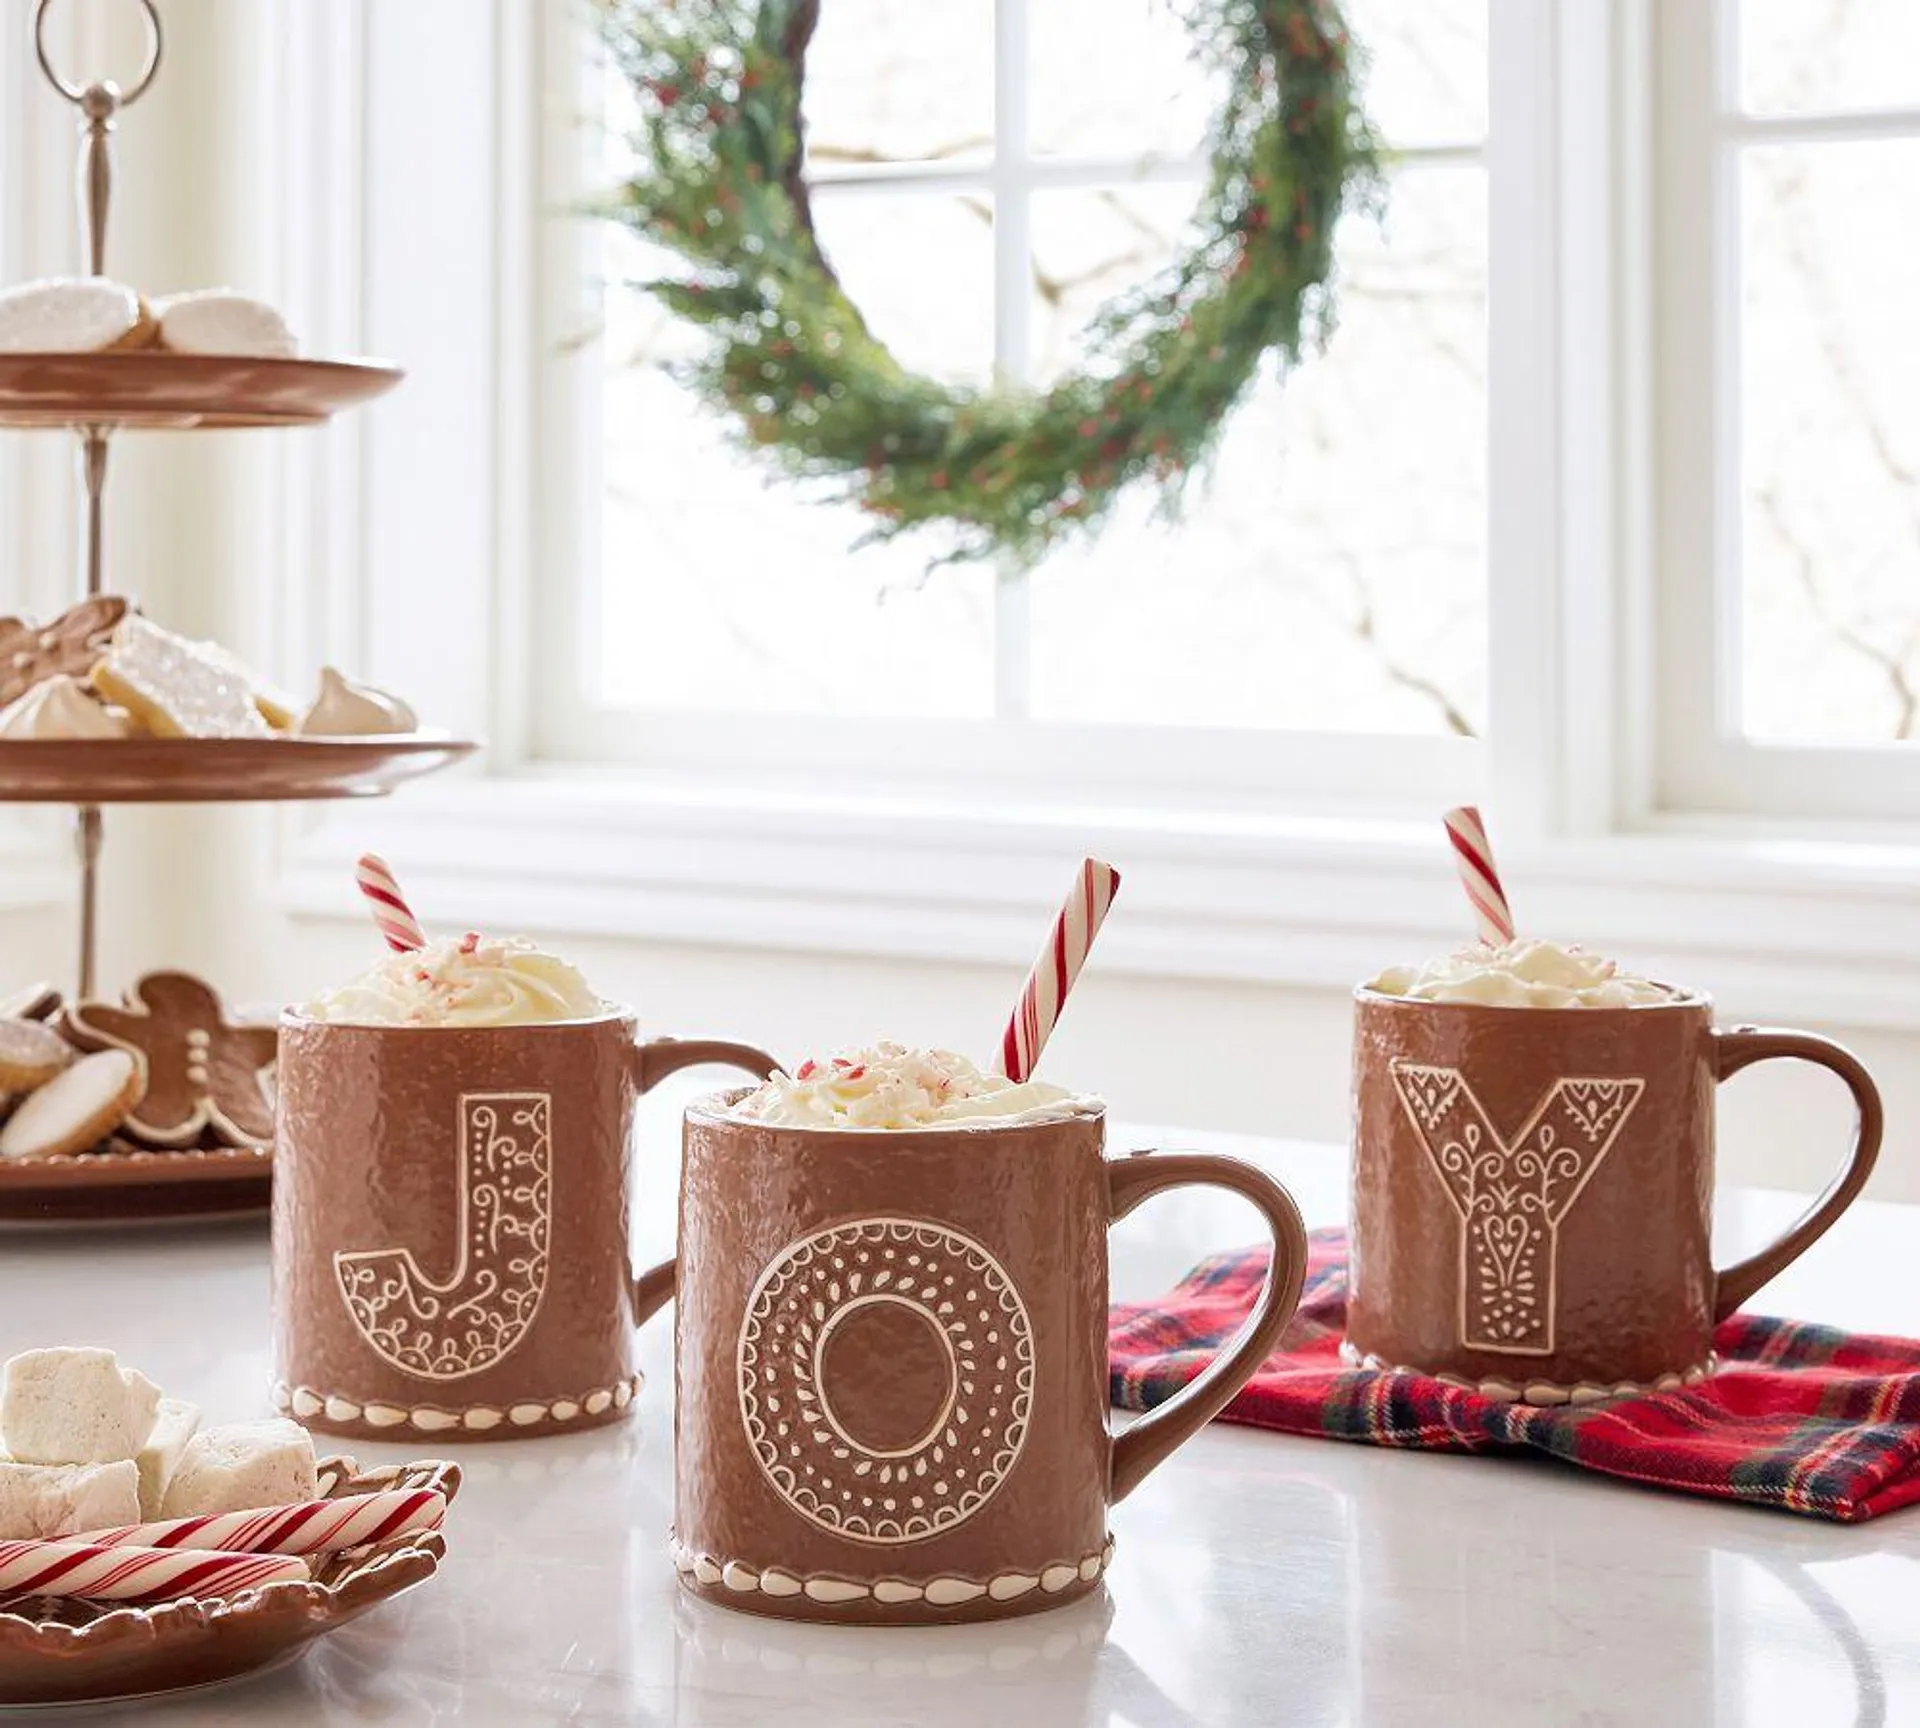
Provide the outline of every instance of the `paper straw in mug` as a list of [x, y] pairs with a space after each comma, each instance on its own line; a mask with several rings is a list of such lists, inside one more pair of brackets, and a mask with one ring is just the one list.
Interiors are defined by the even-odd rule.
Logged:
[[1470, 805], [1449, 810], [1444, 819], [1447, 835], [1453, 850], [1461, 883], [1473, 910], [1480, 938], [1492, 947], [1514, 940], [1515, 928], [1509, 905], [1495, 867], [1491, 848], [1479, 809]]
[[1108, 864], [1089, 857], [1082, 862], [1071, 890], [1028, 977], [1002, 1038], [998, 1070], [1014, 1082], [1030, 1078], [1118, 889], [1120, 873]]
[[398, 952], [409, 952], [426, 947], [425, 933], [401, 894], [396, 879], [385, 861], [369, 852], [359, 859], [356, 869], [356, 881], [360, 891], [367, 900], [378, 929], [390, 948]]

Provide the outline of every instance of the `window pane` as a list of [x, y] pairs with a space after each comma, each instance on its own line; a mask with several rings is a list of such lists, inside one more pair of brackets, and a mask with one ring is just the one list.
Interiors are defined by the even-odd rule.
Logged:
[[1737, 31], [1741, 101], [1748, 111], [1774, 114], [1871, 109], [1920, 105], [1920, 8], [1911, 0], [1720, 0], [1731, 9], [1728, 22]]
[[[1199, 151], [1221, 91], [1196, 66], [1179, 8], [1160, 0], [1030, 0], [1032, 142], [1037, 153], [1132, 157], [1178, 157]], [[1487, 127], [1486, 0], [1347, 0], [1346, 18], [1365, 55], [1364, 88], [1368, 112], [1387, 136], [1401, 143], [1481, 140]]]
[[1744, 274], [1740, 412], [1743, 550], [1740, 718], [1749, 737], [1778, 740], [1863, 742], [1920, 736], [1920, 345], [1913, 338], [1914, 307], [1920, 304], [1920, 240], [1890, 215], [1890, 201], [1920, 175], [1920, 140], [1750, 149], [1742, 154]]
[[815, 174], [830, 174], [851, 164], [914, 160], [983, 160], [991, 156], [993, 128], [993, 0], [941, 0], [938, 5], [902, 4], [900, 0], [828, 0], [808, 53], [805, 96], [809, 166]]
[[[819, 503], [729, 447], [724, 427], [660, 370], [659, 362], [690, 351], [690, 334], [631, 291], [615, 288], [608, 300], [601, 580], [591, 644], [600, 700], [614, 705], [716, 711], [985, 717], [992, 709], [992, 594], [985, 572], [950, 574], [923, 586], [925, 551], [907, 547], [849, 552], [870, 524], [855, 508]], [[973, 200], [903, 194], [823, 193], [815, 202], [822, 238], [873, 327], [910, 365], [954, 376], [984, 378], [991, 362], [990, 215]], [[624, 236], [612, 235], [607, 260], [612, 281], [632, 280], [662, 266]]]
[[1137, 157], [1182, 157], [1198, 152], [1219, 94], [1190, 56], [1188, 34], [1176, 8], [1162, 0], [1032, 0], [1029, 9], [1031, 140], [1036, 153]]
[[[1048, 719], [1394, 732], [1479, 731], [1484, 713], [1486, 673], [1486, 195], [1479, 168], [1412, 168], [1396, 177], [1384, 230], [1371, 219], [1351, 219], [1342, 230], [1343, 318], [1330, 348], [1285, 383], [1265, 382], [1231, 423], [1212, 474], [1194, 480], [1184, 521], [1171, 528], [1132, 508], [1096, 544], [1059, 554], [1034, 578], [1033, 712]], [[1093, 304], [1173, 242], [1190, 196], [1165, 187], [1047, 193], [1035, 203], [1041, 277], [1062, 284], [1055, 302], [1043, 290], [1036, 334], [1044, 365], [1057, 365], [1067, 348], [1057, 329], [1083, 320]]]
[[1369, 115], [1387, 138], [1398, 144], [1482, 141], [1488, 128], [1488, 0], [1348, 0], [1345, 9], [1352, 33], [1367, 55], [1365, 98]]

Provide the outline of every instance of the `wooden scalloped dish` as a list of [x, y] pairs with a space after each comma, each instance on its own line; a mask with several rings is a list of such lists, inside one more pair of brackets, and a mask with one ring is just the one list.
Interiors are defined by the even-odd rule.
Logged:
[[[446, 1549], [440, 1532], [421, 1532], [347, 1554], [314, 1557], [312, 1582], [269, 1585], [228, 1599], [192, 1599], [147, 1605], [117, 1605], [31, 1598], [0, 1603], [0, 1707], [134, 1698], [230, 1681], [281, 1664], [316, 1640], [434, 1575]], [[390, 1489], [434, 1488], [452, 1501], [460, 1485], [461, 1469], [451, 1462], [427, 1461], [360, 1472], [353, 1459], [331, 1458], [320, 1465], [320, 1491], [325, 1498]]]
[[263, 1213], [271, 1202], [272, 1147], [95, 1150], [58, 1157], [0, 1160], [0, 1226], [40, 1225], [59, 1226], [198, 1221]]

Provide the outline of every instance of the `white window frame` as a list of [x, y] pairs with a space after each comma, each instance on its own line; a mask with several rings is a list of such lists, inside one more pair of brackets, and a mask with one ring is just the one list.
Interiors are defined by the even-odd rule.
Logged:
[[[1011, 786], [989, 776], [823, 789], [771, 768], [754, 782], [686, 768], [623, 776], [541, 760], [527, 643], [554, 618], [539, 506], [543, 466], [570, 459], [548, 396], [563, 383], [542, 338], [539, 283], [561, 244], [537, 166], [553, 44], [526, 0], [275, 1], [268, 80], [290, 122], [274, 169], [286, 222], [278, 292], [317, 353], [394, 352], [412, 368], [406, 388], [368, 411], [281, 446], [275, 642], [290, 669], [333, 658], [405, 690], [431, 718], [490, 738], [487, 762], [374, 805], [294, 811], [280, 821], [275, 877], [280, 904], [298, 917], [357, 918], [343, 866], [369, 843], [405, 862], [409, 886], [442, 917], [613, 936], [1021, 965], [1070, 861], [1093, 849], [1129, 868], [1127, 912], [1103, 938], [1102, 965], [1143, 975], [1333, 987], [1462, 935], [1457, 892], [1431, 816], [1301, 807], [1252, 796], [1088, 800], [1070, 780]], [[1482, 788], [1525, 919], [1718, 988], [1735, 1013], [1920, 1026], [1909, 978], [1920, 958], [1919, 849], [1902, 834], [1866, 846], [1835, 830], [1702, 822], [1662, 803], [1652, 631], [1661, 543], [1646, 437], [1663, 409], [1652, 388], [1654, 281], [1645, 216], [1658, 167], [1651, 81], [1657, 6], [1695, 0], [1491, 0], [1501, 25], [1491, 71], [1490, 290], [1507, 334], [1491, 354], [1491, 736]]]
[[[525, 681], [531, 696], [525, 766], [599, 764], [644, 774], [753, 779], [819, 777], [826, 763], [840, 792], [930, 783], [1019, 803], [1069, 794], [1084, 802], [1175, 808], [1264, 808], [1274, 812], [1401, 812], [1476, 796], [1485, 779], [1484, 743], [1451, 737], [1030, 721], [1029, 576], [1004, 566], [994, 584], [994, 712], [990, 719], [850, 718], [787, 714], [692, 713], [589, 702], [579, 676], [598, 651], [599, 606], [604, 347], [582, 337], [599, 325], [597, 235], [590, 223], [555, 221], [540, 252], [546, 275], [537, 285], [547, 354], [544, 428], [556, 439], [535, 518], [544, 569], [553, 573]], [[1018, 382], [1030, 376], [1030, 239], [1032, 195], [1052, 189], [1205, 178], [1205, 154], [1156, 161], [1147, 169], [1127, 155], [1038, 158], [1030, 150], [1027, 109], [1028, 0], [995, 0], [995, 146], [990, 162], [829, 166], [814, 173], [815, 186], [840, 196], [979, 190], [994, 199], [994, 368], [1001, 377]], [[550, 113], [596, 113], [603, 91], [592, 68], [580, 60], [576, 9], [546, 2]], [[560, 123], [547, 131], [541, 176], [548, 211], [579, 207], [603, 173], [592, 128]], [[1479, 163], [1480, 145], [1407, 143], [1396, 152], [1404, 171]]]
[[1894, 827], [1920, 819], [1920, 748], [1897, 742], [1851, 746], [1753, 742], [1742, 737], [1738, 702], [1742, 499], [1740, 468], [1741, 305], [1739, 172], [1742, 150], [1753, 145], [1920, 137], [1920, 103], [1903, 109], [1804, 116], [1749, 115], [1740, 111], [1737, 8], [1722, 0], [1662, 6], [1658, 18], [1660, 69], [1657, 126], [1663, 194], [1659, 208], [1659, 346], [1669, 356], [1698, 355], [1698, 365], [1670, 364], [1660, 373], [1659, 563], [1670, 576], [1692, 571], [1699, 579], [1664, 582], [1656, 629], [1662, 745], [1655, 798], [1663, 811], [1764, 816], [1797, 823], [1823, 819]]

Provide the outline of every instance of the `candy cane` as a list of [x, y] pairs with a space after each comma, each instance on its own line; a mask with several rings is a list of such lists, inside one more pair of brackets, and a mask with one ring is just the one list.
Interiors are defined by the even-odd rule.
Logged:
[[359, 859], [356, 869], [356, 881], [360, 891], [369, 903], [376, 924], [390, 948], [400, 953], [425, 948], [427, 941], [424, 931], [400, 892], [396, 879], [385, 861], [370, 852]]
[[1118, 889], [1120, 873], [1108, 864], [1089, 858], [1084, 860], [1066, 901], [1054, 921], [1047, 941], [1035, 962], [1003, 1035], [998, 1063], [1000, 1073], [1017, 1082], [1030, 1078]]
[[1473, 910], [1482, 940], [1492, 947], [1514, 940], [1515, 928], [1509, 905], [1495, 868], [1492, 851], [1479, 810], [1473, 806], [1464, 806], [1448, 811], [1444, 819], [1448, 839], [1454, 851], [1460, 879]]
[[83, 1533], [72, 1540], [100, 1547], [135, 1547], [159, 1550], [216, 1550], [230, 1553], [294, 1555], [331, 1552], [368, 1545], [401, 1535], [440, 1528], [446, 1515], [447, 1499], [437, 1491], [423, 1489], [372, 1493], [260, 1509], [148, 1523]]
[[267, 1584], [308, 1581], [312, 1577], [304, 1561], [276, 1556], [104, 1546], [72, 1541], [0, 1541], [0, 1596], [27, 1595], [118, 1600], [228, 1595]]

